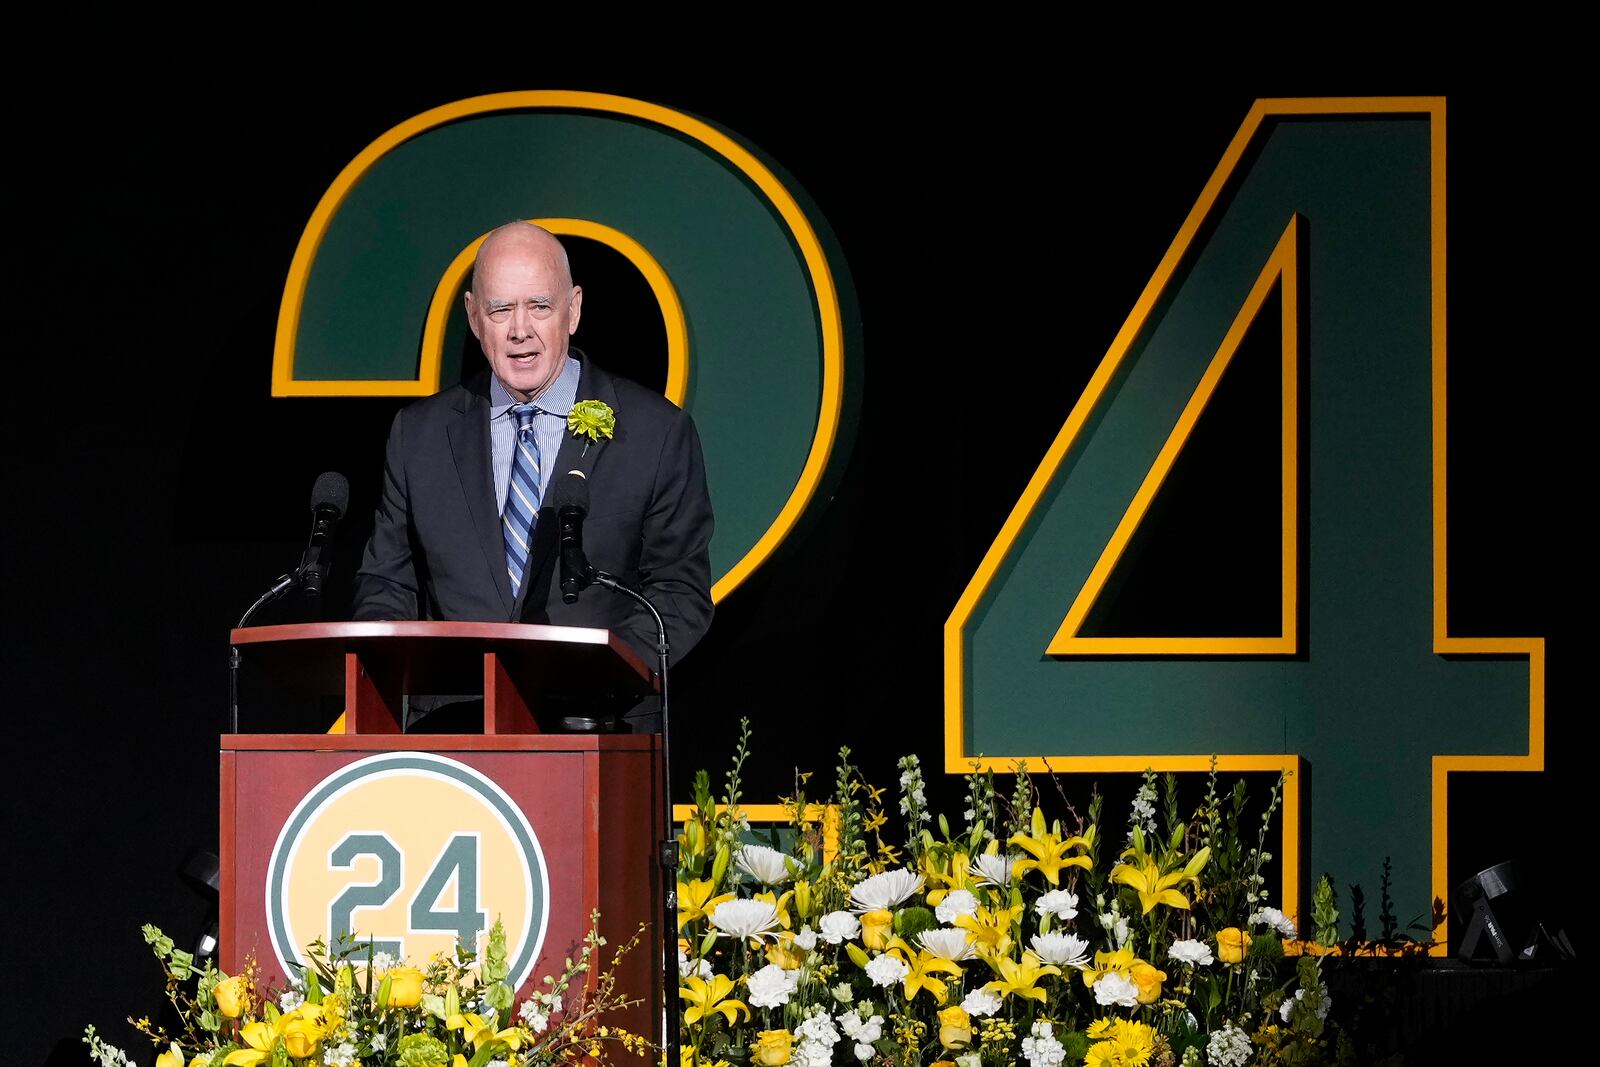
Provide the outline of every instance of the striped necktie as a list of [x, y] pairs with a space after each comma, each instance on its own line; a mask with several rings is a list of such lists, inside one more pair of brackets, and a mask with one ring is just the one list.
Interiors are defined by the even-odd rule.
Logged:
[[507, 567], [513, 599], [518, 596], [527, 566], [532, 535], [541, 495], [541, 478], [538, 446], [533, 426], [535, 414], [540, 410], [533, 402], [514, 405], [511, 410], [517, 421], [516, 444], [502, 519]]

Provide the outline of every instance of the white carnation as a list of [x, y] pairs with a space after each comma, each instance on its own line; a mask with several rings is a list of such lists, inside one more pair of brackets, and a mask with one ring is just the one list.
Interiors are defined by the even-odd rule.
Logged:
[[1108, 972], [1100, 976], [1094, 983], [1093, 990], [1096, 1001], [1099, 1005], [1132, 1008], [1137, 1005], [1139, 987], [1132, 979], [1115, 972]]
[[834, 911], [823, 916], [819, 921], [820, 936], [829, 944], [837, 945], [846, 940], [853, 939], [860, 933], [861, 927], [859, 919], [853, 914], [847, 911]]
[[769, 964], [751, 975], [748, 980], [749, 1004], [758, 1007], [768, 1008], [779, 1007], [787, 1003], [797, 986], [800, 975], [799, 971], [787, 971], [775, 964]]
[[1208, 944], [1198, 940], [1188, 939], [1173, 942], [1168, 951], [1168, 956], [1179, 963], [1191, 966], [1205, 966], [1214, 962], [1214, 956]]
[[973, 1017], [985, 1017], [993, 1015], [1000, 1010], [1003, 1004], [1003, 998], [999, 993], [982, 988], [978, 988], [968, 993], [961, 1003], [961, 1008]]
[[969, 916], [977, 914], [978, 901], [970, 891], [962, 889], [949, 891], [935, 909], [935, 915], [939, 922], [947, 924], [951, 923], [959, 916], [965, 915]]
[[815, 947], [817, 939], [817, 933], [808, 925], [804, 925], [794, 937], [794, 943], [800, 948], [808, 952], [812, 951]]
[[1054, 915], [1057, 919], [1065, 921], [1074, 919], [1077, 914], [1078, 899], [1076, 895], [1065, 889], [1055, 889], [1042, 894], [1035, 903], [1034, 909], [1039, 916]]
[[904, 978], [910, 971], [908, 964], [897, 956], [890, 954], [880, 954], [869, 962], [865, 970], [870, 980], [879, 987], [888, 987]]

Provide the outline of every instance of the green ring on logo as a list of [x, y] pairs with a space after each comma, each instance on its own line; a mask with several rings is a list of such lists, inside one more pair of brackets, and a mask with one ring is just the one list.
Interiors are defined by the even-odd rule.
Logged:
[[539, 842], [525, 815], [495, 782], [473, 768], [442, 756], [419, 752], [379, 753], [339, 768], [311, 789], [290, 814], [275, 844], [269, 862], [266, 895], [269, 940], [280, 965], [290, 974], [304, 971], [300, 946], [294, 945], [287, 927], [283, 897], [288, 864], [297, 848], [301, 832], [326, 803], [364, 779], [399, 771], [423, 771], [465, 786], [490, 806], [503, 820], [523, 855], [529, 896], [529, 926], [509, 963], [511, 988], [516, 990], [530, 977], [548, 926], [549, 898], [548, 872]]

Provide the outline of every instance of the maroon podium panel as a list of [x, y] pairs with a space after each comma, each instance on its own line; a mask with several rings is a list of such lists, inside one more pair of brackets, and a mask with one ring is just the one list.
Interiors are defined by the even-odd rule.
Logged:
[[[223, 737], [221, 776], [221, 962], [233, 974], [253, 955], [265, 978], [280, 980], [303, 963], [307, 944], [345, 939], [418, 965], [463, 939], [480, 947], [496, 919], [505, 926], [513, 982], [520, 988], [560, 969], [565, 957], [574, 956], [596, 908], [609, 944], [621, 944], [645, 922], [653, 932], [658, 924], [654, 829], [659, 823], [659, 750], [653, 737], [537, 734], [408, 736], [385, 735], [231, 735]], [[646, 1002], [621, 1024], [649, 1035], [660, 1003], [653, 935], [626, 957], [619, 987]]]

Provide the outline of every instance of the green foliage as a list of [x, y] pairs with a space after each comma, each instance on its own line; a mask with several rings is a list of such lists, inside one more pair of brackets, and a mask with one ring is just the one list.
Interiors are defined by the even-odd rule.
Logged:
[[1324, 874], [1317, 884], [1313, 894], [1313, 906], [1312, 911], [1315, 931], [1314, 938], [1317, 943], [1327, 946], [1337, 944], [1338, 934], [1339, 913], [1336, 906], [1336, 897], [1331, 875]]

